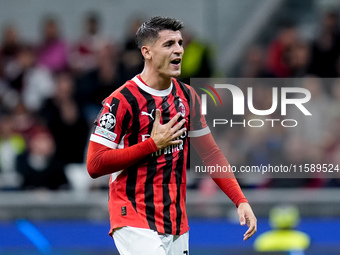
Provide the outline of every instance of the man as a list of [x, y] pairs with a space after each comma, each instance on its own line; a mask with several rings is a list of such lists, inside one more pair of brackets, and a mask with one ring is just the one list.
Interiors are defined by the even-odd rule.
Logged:
[[[103, 107], [96, 122], [96, 127], [90, 139], [87, 163], [89, 173], [93, 178], [112, 173], [110, 181], [109, 208], [112, 235], [120, 254], [138, 254], [157, 255], [188, 254], [188, 225], [185, 207], [186, 183], [186, 169], [189, 139], [206, 165], [213, 164], [227, 165], [227, 161], [218, 148], [203, 117], [200, 113], [200, 105], [199, 98], [192, 88], [173, 78], [181, 74], [181, 61], [183, 54], [183, 42], [180, 30], [184, 27], [181, 22], [171, 18], [155, 17], [141, 25], [136, 34], [136, 41], [145, 60], [143, 71], [111, 94], [103, 103]], [[245, 241], [256, 232], [256, 219], [235, 178], [212, 178], [237, 206], [241, 225], [247, 224], [249, 227], [244, 236]]]

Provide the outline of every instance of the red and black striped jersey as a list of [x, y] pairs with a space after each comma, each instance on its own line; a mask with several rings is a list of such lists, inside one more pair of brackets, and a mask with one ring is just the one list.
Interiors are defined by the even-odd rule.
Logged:
[[149, 87], [141, 79], [139, 75], [130, 80], [103, 101], [103, 107], [95, 123], [95, 127], [90, 140], [114, 149], [126, 148], [141, 142], [149, 138], [152, 130], [156, 108], [161, 111], [161, 123], [165, 124], [179, 112], [182, 115], [178, 121], [182, 118], [186, 119], [185, 127], [189, 130], [180, 137], [182, 141], [179, 145], [171, 146], [151, 154], [142, 160], [135, 164], [112, 174], [110, 181], [109, 202], [109, 208], [111, 227], [111, 231], [116, 228], [126, 226], [149, 228], [158, 232], [176, 235], [184, 233], [189, 230], [185, 207], [186, 185], [186, 170], [188, 154], [188, 136], [203, 136], [210, 132], [203, 115], [200, 112], [200, 100], [195, 91], [189, 86], [173, 78], [169, 88], [164, 90], [156, 90]]

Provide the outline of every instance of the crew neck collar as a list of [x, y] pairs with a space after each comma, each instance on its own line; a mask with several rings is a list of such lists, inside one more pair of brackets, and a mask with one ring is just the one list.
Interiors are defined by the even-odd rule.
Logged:
[[143, 90], [148, 93], [155, 96], [167, 96], [171, 93], [173, 86], [173, 82], [171, 81], [169, 88], [162, 90], [160, 90], [154, 89], [145, 84], [143, 80], [141, 79], [140, 75], [136, 75], [132, 80], [133, 81]]

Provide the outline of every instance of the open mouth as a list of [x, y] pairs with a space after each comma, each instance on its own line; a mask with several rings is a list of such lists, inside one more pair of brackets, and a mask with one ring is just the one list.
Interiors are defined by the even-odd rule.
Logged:
[[170, 62], [170, 63], [175, 65], [179, 65], [181, 61], [181, 59], [175, 59]]

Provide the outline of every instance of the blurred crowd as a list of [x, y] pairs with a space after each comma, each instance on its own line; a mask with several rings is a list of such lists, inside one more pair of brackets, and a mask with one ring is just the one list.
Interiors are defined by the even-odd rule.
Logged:
[[90, 129], [101, 107], [102, 100], [134, 75], [141, 71], [143, 60], [134, 43], [134, 33], [141, 23], [136, 19], [131, 24], [130, 31], [127, 31], [125, 40], [120, 46], [101, 32], [101, 22], [100, 17], [97, 13], [91, 12], [84, 17], [82, 35], [76, 42], [69, 42], [63, 37], [58, 18], [50, 15], [41, 19], [41, 36], [38, 43], [33, 44], [25, 42], [19, 33], [15, 24], [6, 24], [2, 30], [0, 50], [0, 174], [0, 189], [70, 189], [70, 183], [64, 171], [67, 165], [84, 163]]
[[[317, 32], [311, 36], [306, 37], [297, 24], [286, 22], [277, 29], [277, 33], [268, 44], [250, 46], [238, 72], [238, 77], [253, 80], [253, 82], [247, 81], [254, 88], [253, 101], [255, 109], [262, 110], [271, 109], [272, 103], [273, 87], [301, 87], [309, 90], [311, 94], [311, 99], [303, 105], [311, 112], [313, 116], [305, 116], [298, 108], [288, 109], [287, 116], [280, 115], [280, 91], [279, 95], [279, 109], [269, 116], [262, 116], [263, 119], [295, 119], [299, 124], [293, 128], [286, 128], [279, 124], [272, 127], [268, 124], [260, 128], [234, 128], [225, 134], [228, 142], [221, 144], [229, 155], [230, 162], [236, 165], [281, 165], [288, 166], [292, 165], [300, 166], [306, 164], [320, 164], [316, 167], [326, 164], [328, 170], [323, 173], [311, 173], [302, 175], [290, 174], [288, 178], [280, 178], [279, 174], [270, 175], [278, 178], [265, 178], [244, 173], [244, 178], [240, 178], [240, 182], [246, 187], [307, 187], [311, 188], [326, 187], [340, 187], [339, 175], [339, 171], [332, 171], [340, 166], [340, 135], [340, 43], [339, 10], [332, 10], [323, 13], [320, 20], [316, 21]], [[261, 116], [254, 116], [249, 111], [244, 119], [261, 119]], [[280, 81], [285, 81], [285, 85], [280, 84]], [[246, 85], [243, 91], [246, 95]]]
[[[86, 15], [83, 21], [83, 35], [74, 42], [66, 41], [60, 27], [58, 18], [50, 15], [41, 20], [41, 35], [38, 43], [32, 44], [28, 43], [21, 37], [15, 24], [5, 24], [2, 29], [0, 50], [0, 190], [38, 189], [69, 189], [71, 185], [65, 169], [72, 164], [84, 164], [86, 155], [86, 147], [93, 122], [101, 107], [102, 100], [126, 81], [142, 71], [143, 59], [135, 43], [134, 35], [141, 22], [138, 18], [132, 21], [125, 35], [125, 40], [119, 43], [102, 33], [100, 15], [92, 12]], [[306, 107], [313, 112], [313, 119], [299, 118], [299, 127], [289, 130], [281, 127], [254, 129], [249, 128], [233, 129], [222, 135], [227, 138], [219, 141], [219, 145], [231, 163], [237, 165], [257, 165], [267, 163], [293, 162], [297, 164], [308, 163], [327, 163], [340, 164], [340, 81], [334, 80], [325, 83], [325, 77], [340, 77], [340, 30], [337, 12], [330, 12], [325, 14], [320, 22], [319, 33], [310, 41], [300, 38], [296, 24], [287, 24], [280, 28], [269, 45], [251, 45], [238, 73], [237, 77], [266, 78], [313, 77], [313, 82], [306, 82], [302, 85], [311, 91], [312, 98]], [[189, 83], [191, 77], [210, 77], [215, 73], [212, 52], [209, 46], [185, 30], [183, 34], [185, 51], [182, 68], [182, 81]], [[340, 185], [336, 178], [326, 179], [313, 177], [309, 178], [287, 179], [272, 179], [240, 178], [240, 184], [245, 187], [319, 187]], [[258, 91], [254, 96], [254, 106], [258, 109], [270, 109], [272, 87], [259, 85]], [[210, 184], [204, 180], [194, 182], [193, 187], [212, 190]]]

